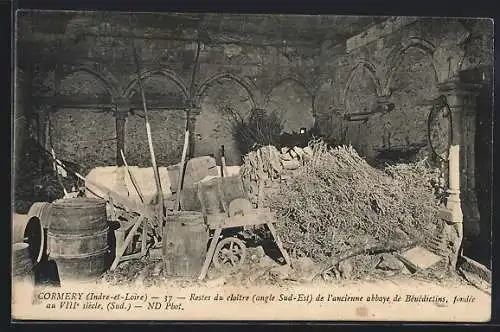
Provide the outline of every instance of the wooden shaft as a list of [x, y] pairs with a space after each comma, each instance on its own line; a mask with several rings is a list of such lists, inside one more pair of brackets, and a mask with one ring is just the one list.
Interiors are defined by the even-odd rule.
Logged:
[[[59, 183], [63, 190], [65, 197], [68, 193], [67, 191], [66, 188], [65, 188], [60, 175], [57, 168], [57, 165], [54, 161], [53, 163], [54, 171], [55, 171], [57, 179]], [[56, 160], [55, 152], [53, 148], [51, 148], [51, 152], [52, 154], [53, 160]]]
[[[77, 172], [72, 171], [72, 173], [80, 179], [85, 182], [85, 187], [93, 194], [99, 197], [108, 201], [112, 196], [112, 201], [115, 206], [122, 208], [128, 211], [133, 211], [144, 215], [149, 218], [153, 218], [153, 213], [150, 207], [146, 205], [137, 203], [123, 196], [113, 192], [107, 188], [99, 184], [91, 182], [82, 175]], [[55, 162], [62, 167], [66, 169], [68, 168], [60, 161], [56, 158]], [[89, 188], [89, 184], [96, 189]]]
[[217, 243], [222, 232], [222, 228], [218, 227], [214, 232], [214, 234], [210, 243], [210, 245], [201, 270], [199, 275], [198, 280], [203, 280], [206, 276], [209, 267], [214, 255]]
[[120, 158], [120, 152], [124, 150], [125, 148], [125, 130], [126, 114], [120, 110], [117, 110], [116, 115], [116, 139], [117, 137], [116, 145], [117, 153], [116, 160], [117, 166], [123, 166], [123, 158]]
[[195, 86], [195, 81], [198, 64], [200, 49], [200, 42], [198, 39], [197, 44], [197, 50], [194, 63], [193, 68], [189, 93], [189, 107], [186, 113], [186, 121], [184, 142], [179, 171], [176, 196], [176, 201], [175, 205], [174, 210], [180, 210], [180, 201], [182, 186], [184, 175], [185, 163], [187, 152], [189, 146], [190, 126], [189, 124], [190, 120], [190, 109], [193, 105]]
[[145, 203], [145, 201], [144, 197], [136, 180], [127, 163], [124, 155], [123, 150], [120, 150], [121, 155], [123, 163], [126, 168], [129, 175], [131, 179], [131, 181], [142, 203]]
[[225, 152], [224, 145], [221, 145], [221, 177], [223, 177], [227, 176], [226, 165], [225, 156]]
[[186, 125], [184, 141], [183, 149], [179, 169], [179, 173], [177, 187], [176, 200], [176, 204], [174, 208], [174, 210], [180, 210], [180, 199], [184, 174], [186, 154], [187, 154], [187, 150], [189, 143], [189, 131], [188, 127], [189, 117], [189, 113], [188, 116], [186, 120]]
[[161, 204], [161, 212], [160, 219], [165, 216], [164, 200], [162, 191], [160, 178], [155, 156], [150, 125], [148, 115], [145, 94], [142, 83], [142, 79], [140, 73], [140, 66], [135, 46], [132, 41], [134, 59], [136, 63], [138, 83], [141, 95], [144, 112], [145, 114], [146, 128], [148, 143], [149, 148], [151, 157], [152, 164], [155, 180], [157, 192], [157, 196], [159, 201], [158, 203]]

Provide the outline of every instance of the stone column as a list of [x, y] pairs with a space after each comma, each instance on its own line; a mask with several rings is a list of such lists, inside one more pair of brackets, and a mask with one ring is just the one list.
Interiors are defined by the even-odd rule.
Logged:
[[475, 142], [475, 99], [478, 94], [479, 85], [461, 83], [457, 78], [453, 78], [439, 85], [439, 90], [446, 98], [451, 111], [451, 124], [452, 128], [449, 158], [449, 195], [446, 207], [439, 212], [441, 217], [446, 223], [444, 229], [448, 245], [449, 263], [454, 268], [461, 249], [464, 229], [467, 235], [472, 236], [479, 234], [479, 215], [475, 190], [474, 146]]
[[116, 126], [116, 162], [117, 166], [124, 166], [120, 151], [125, 151], [125, 129], [126, 121], [128, 114], [128, 107], [121, 106], [117, 106], [115, 114]]

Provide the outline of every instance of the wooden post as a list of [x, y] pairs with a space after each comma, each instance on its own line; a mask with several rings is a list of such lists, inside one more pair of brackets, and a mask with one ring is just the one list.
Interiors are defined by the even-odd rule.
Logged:
[[128, 110], [121, 107], [117, 107], [115, 114], [116, 122], [116, 163], [118, 167], [124, 166], [123, 159], [121, 155], [121, 151], [125, 151], [125, 131], [126, 121]]
[[186, 118], [185, 132], [183, 148], [181, 159], [181, 161], [179, 165], [179, 173], [177, 186], [176, 199], [174, 210], [175, 211], [180, 210], [180, 201], [184, 174], [186, 159], [187, 152], [189, 141], [189, 109], [185, 112], [187, 113]]

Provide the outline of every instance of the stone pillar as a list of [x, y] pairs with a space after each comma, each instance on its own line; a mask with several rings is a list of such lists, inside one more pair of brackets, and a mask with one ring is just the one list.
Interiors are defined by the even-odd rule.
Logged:
[[448, 256], [451, 267], [455, 268], [457, 259], [460, 254], [464, 232], [469, 236], [479, 235], [479, 215], [475, 190], [474, 146], [475, 142], [475, 99], [478, 94], [479, 85], [461, 83], [457, 78], [453, 78], [439, 85], [439, 90], [446, 98], [451, 111], [451, 123], [452, 129], [448, 165], [449, 163], [449, 195], [446, 207], [440, 211], [441, 218], [446, 222], [443, 230], [448, 244]]
[[115, 115], [116, 125], [116, 162], [117, 166], [124, 166], [124, 164], [121, 155], [121, 151], [125, 151], [125, 129], [126, 121], [128, 113], [128, 107], [117, 106]]

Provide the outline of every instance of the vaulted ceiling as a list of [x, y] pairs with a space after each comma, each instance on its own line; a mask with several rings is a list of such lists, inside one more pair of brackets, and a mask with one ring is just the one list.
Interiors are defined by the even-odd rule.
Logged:
[[140, 38], [177, 39], [193, 40], [200, 39], [207, 43], [235, 43], [239, 42], [260, 45], [276, 45], [285, 43], [292, 44], [317, 45], [324, 40], [328, 40], [334, 44], [340, 43], [353, 36], [386, 19], [388, 17], [360, 16], [348, 16], [249, 14], [195, 13], [138, 13], [114, 12], [35, 11], [18, 12], [18, 36], [20, 40], [38, 41], [42, 42], [47, 35], [71, 38], [84, 34], [107, 34], [111, 36], [134, 36]]

